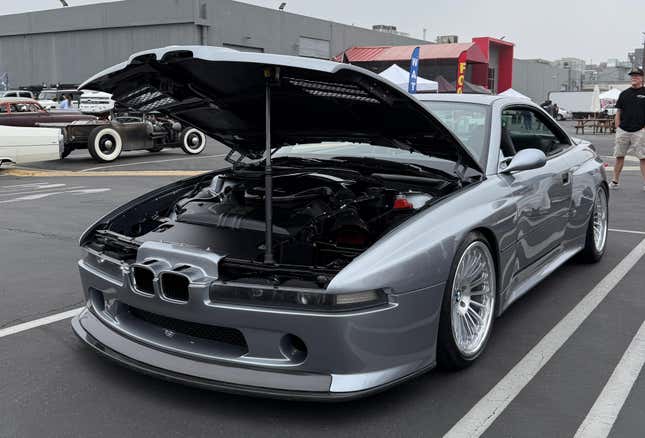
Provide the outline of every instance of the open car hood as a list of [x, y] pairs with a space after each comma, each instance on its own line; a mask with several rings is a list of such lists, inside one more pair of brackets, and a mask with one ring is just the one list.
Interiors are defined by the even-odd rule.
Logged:
[[244, 156], [260, 158], [265, 150], [265, 70], [268, 66], [276, 72], [271, 91], [271, 134], [273, 147], [329, 141], [365, 142], [416, 151], [434, 157], [452, 160], [481, 172], [482, 168], [458, 139], [419, 102], [395, 85], [366, 70], [351, 65], [300, 57], [240, 52], [231, 49], [203, 46], [173, 46], [134, 54], [127, 61], [106, 69], [78, 87], [111, 93], [118, 103], [142, 112], [159, 111], [201, 130]]

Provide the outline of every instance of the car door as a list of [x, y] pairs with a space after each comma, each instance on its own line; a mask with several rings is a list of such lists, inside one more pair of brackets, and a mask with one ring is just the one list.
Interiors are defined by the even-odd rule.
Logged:
[[564, 238], [567, 227], [572, 195], [571, 182], [572, 176], [569, 162], [566, 152], [570, 146], [568, 137], [540, 110], [529, 106], [508, 106], [502, 112], [502, 149], [505, 159], [501, 166], [511, 160], [513, 154], [523, 149], [534, 148], [542, 150], [547, 157], [545, 167], [517, 172], [501, 176], [510, 185], [517, 207], [517, 243], [519, 268], [522, 269], [558, 254]]

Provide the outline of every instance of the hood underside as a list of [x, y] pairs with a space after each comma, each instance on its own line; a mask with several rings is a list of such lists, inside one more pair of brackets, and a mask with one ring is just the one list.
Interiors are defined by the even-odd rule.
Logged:
[[361, 142], [401, 148], [460, 163], [481, 172], [481, 166], [453, 134], [415, 99], [394, 85], [363, 69], [345, 64], [306, 58], [241, 52], [223, 48], [200, 46], [173, 46], [132, 55], [128, 61], [107, 69], [78, 87], [111, 93], [114, 100], [123, 105], [142, 112], [159, 111], [189, 125], [196, 127], [244, 156], [261, 158], [265, 150], [265, 96], [267, 67], [271, 72], [271, 135], [273, 147], [329, 141]]

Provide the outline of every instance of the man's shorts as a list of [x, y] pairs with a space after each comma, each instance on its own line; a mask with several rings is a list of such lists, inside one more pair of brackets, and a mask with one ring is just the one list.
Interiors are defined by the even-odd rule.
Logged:
[[645, 159], [645, 130], [642, 129], [635, 132], [631, 132], [625, 131], [617, 127], [616, 130], [615, 142], [614, 157], [625, 157], [630, 150], [637, 158], [641, 160]]

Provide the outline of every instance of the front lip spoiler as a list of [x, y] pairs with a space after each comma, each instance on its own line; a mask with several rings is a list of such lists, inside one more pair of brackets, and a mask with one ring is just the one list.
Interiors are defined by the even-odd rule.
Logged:
[[313, 392], [280, 390], [221, 382], [174, 372], [149, 365], [128, 357], [106, 346], [89, 334], [82, 326], [79, 320], [79, 316], [75, 316], [72, 320], [72, 328], [77, 336], [101, 355], [121, 365], [141, 373], [172, 382], [204, 389], [239, 395], [288, 400], [323, 402], [339, 402], [357, 399], [376, 394], [396, 385], [425, 373], [434, 367], [434, 363], [419, 369], [410, 374], [382, 385], [359, 391], [347, 392]]

